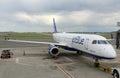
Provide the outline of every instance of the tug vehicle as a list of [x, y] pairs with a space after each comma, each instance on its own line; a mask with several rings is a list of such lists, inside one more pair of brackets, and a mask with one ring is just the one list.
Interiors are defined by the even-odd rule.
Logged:
[[3, 50], [1, 54], [1, 59], [7, 59], [12, 57], [13, 53], [11, 52], [9, 51], [11, 50]]

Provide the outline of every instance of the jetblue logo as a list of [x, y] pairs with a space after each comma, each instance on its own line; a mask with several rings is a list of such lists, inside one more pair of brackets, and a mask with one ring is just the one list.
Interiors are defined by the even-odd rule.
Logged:
[[84, 38], [82, 38], [79, 36], [75, 37], [72, 39], [72, 45], [74, 43], [83, 45], [84, 43]]

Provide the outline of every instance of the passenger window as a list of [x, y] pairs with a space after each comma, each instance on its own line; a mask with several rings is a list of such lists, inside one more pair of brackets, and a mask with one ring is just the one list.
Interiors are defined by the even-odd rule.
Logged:
[[97, 44], [97, 40], [93, 40], [92, 44]]

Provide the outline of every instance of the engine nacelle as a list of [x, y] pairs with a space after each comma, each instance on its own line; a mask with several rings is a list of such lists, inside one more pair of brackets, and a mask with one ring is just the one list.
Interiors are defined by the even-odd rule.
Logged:
[[49, 54], [53, 56], [56, 56], [60, 54], [58, 47], [57, 47], [53, 45], [51, 45], [48, 50]]

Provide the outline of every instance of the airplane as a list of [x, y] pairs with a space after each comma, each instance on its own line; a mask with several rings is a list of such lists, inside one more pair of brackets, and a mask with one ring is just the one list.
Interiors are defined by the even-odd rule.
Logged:
[[84, 34], [68, 33], [64, 33], [66, 32], [61, 33], [57, 31], [56, 22], [55, 24], [55, 20], [53, 17], [53, 29], [54, 27], [53, 37], [56, 42], [57, 43], [48, 42], [44, 42], [32, 41], [16, 40], [9, 40], [7, 41], [18, 42], [32, 43], [43, 44], [48, 44], [50, 45], [48, 51], [49, 54], [53, 56], [58, 56], [60, 53], [59, 48], [63, 48], [63, 49], [71, 51], [75, 51], [77, 54], [82, 55], [84, 53], [91, 56], [95, 59], [95, 66], [98, 66], [99, 65], [99, 61], [97, 60], [102, 59], [112, 59], [116, 58], [117, 54], [116, 56], [116, 52], [113, 47], [107, 40], [105, 37], [99, 35], [93, 34]]

